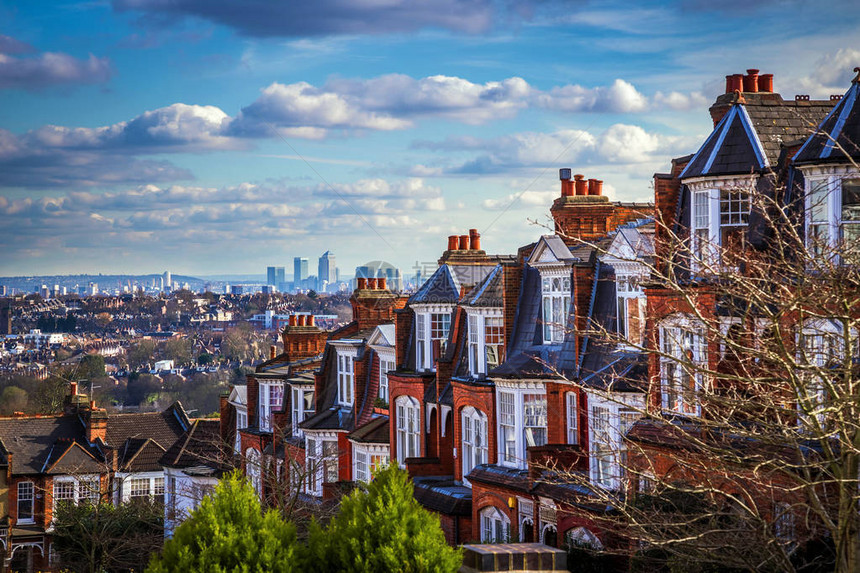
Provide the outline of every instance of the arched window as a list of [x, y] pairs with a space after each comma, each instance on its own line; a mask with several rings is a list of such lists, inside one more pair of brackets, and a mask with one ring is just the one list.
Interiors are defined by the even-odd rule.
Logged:
[[549, 546], [554, 547], [558, 546], [557, 532], [557, 528], [553, 525], [549, 524], [545, 525], [542, 531], [542, 543]]
[[568, 547], [586, 547], [598, 550], [602, 549], [603, 545], [600, 541], [591, 531], [584, 527], [577, 527], [568, 530], [565, 534], [565, 541]]
[[262, 495], [262, 481], [261, 460], [261, 456], [260, 452], [252, 448], [248, 448], [246, 451], [246, 475], [257, 494], [260, 496]]
[[408, 396], [399, 396], [396, 401], [396, 427], [397, 449], [397, 459], [402, 467], [407, 458], [420, 456], [420, 405], [416, 399]]
[[502, 512], [493, 506], [489, 506], [481, 510], [480, 514], [481, 526], [481, 541], [487, 543], [500, 543], [507, 542], [509, 538], [510, 526], [510, 519]]
[[520, 523], [520, 541], [524, 543], [530, 543], [535, 541], [534, 533], [534, 521], [530, 518], [523, 518]]
[[462, 466], [464, 479], [475, 466], [487, 463], [488, 457], [487, 439], [488, 435], [488, 420], [486, 415], [473, 407], [469, 406], [463, 409], [461, 414], [462, 428]]

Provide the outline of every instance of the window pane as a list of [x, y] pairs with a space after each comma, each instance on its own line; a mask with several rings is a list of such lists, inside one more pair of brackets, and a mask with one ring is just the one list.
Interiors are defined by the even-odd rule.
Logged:
[[847, 179], [842, 181], [842, 221], [860, 221], [860, 179]]
[[810, 219], [813, 222], [828, 222], [830, 218], [829, 215], [828, 184], [827, 180], [810, 181], [810, 195], [809, 199]]

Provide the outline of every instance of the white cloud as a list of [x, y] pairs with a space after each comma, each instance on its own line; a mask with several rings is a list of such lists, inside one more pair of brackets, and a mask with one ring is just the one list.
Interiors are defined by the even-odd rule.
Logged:
[[16, 88], [30, 90], [36, 90], [58, 85], [102, 83], [110, 78], [112, 72], [109, 59], [91, 54], [85, 59], [79, 59], [65, 53], [46, 52], [38, 54], [28, 54], [33, 48], [9, 36], [0, 35], [0, 89], [9, 89]]
[[648, 107], [648, 100], [630, 83], [621, 79], [616, 79], [611, 86], [588, 88], [578, 85], [570, 85], [553, 88], [548, 92], [537, 95], [535, 99], [538, 105], [548, 109], [567, 112], [598, 112], [635, 113], [645, 111]]

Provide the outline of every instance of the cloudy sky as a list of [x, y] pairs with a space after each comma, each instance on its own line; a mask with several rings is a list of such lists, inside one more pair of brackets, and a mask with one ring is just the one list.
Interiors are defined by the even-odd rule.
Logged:
[[103, 0], [0, 2], [0, 275], [174, 271], [188, 274], [263, 273], [267, 265], [291, 266], [292, 256], [316, 257], [331, 249], [345, 273], [366, 260], [385, 259], [410, 272], [417, 262], [435, 261], [450, 235], [478, 227], [488, 252], [508, 253], [542, 233], [552, 198], [558, 193], [557, 168], [566, 167], [604, 181], [607, 192], [618, 200], [650, 200], [652, 173], [668, 169], [668, 159], [694, 151], [711, 128], [707, 107], [725, 86], [725, 75], [753, 68], [775, 75], [775, 89], [788, 98], [802, 92], [818, 98], [845, 91], [860, 59], [860, 9], [853, 0], [827, 3], [756, 0], [649, 2], [442, 0]]

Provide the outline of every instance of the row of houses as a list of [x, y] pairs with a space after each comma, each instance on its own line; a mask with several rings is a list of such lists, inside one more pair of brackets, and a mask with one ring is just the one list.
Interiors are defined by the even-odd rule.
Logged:
[[143, 498], [162, 502], [165, 508], [165, 531], [169, 536], [177, 523], [200, 503], [226, 469], [224, 452], [220, 451], [219, 420], [190, 419], [179, 401], [162, 412], [123, 414], [109, 414], [79, 392], [76, 383], [71, 383], [62, 412], [54, 415], [18, 415], [0, 419], [0, 548], [3, 558], [3, 570], [26, 571], [50, 570], [57, 565], [57, 556], [53, 548], [54, 513], [59, 503], [91, 503], [95, 502], [126, 503]]
[[[329, 333], [311, 324], [287, 326], [282, 333], [284, 353], [260, 365], [244, 387], [236, 387], [222, 405], [222, 437], [233, 444], [246, 472], [264, 498], [280, 488], [294, 488], [310, 499], [335, 498], [356, 483], [369, 480], [375, 467], [390, 462], [409, 470], [419, 502], [439, 515], [449, 544], [506, 539], [542, 542], [555, 547], [573, 543], [599, 548], [615, 543], [599, 517], [612, 508], [592, 495], [595, 487], [611, 493], [647, 488], [655, 472], [669, 472], [671, 464], [657, 463], [665, 451], [659, 420], [647, 419], [649, 410], [693, 421], [705, 415], [695, 395], [707, 382], [688, 368], [693, 363], [716, 372], [723, 357], [718, 343], [706, 341], [696, 322], [722, 320], [716, 299], [705, 295], [714, 254], [735, 244], [753, 244], [764, 226], [743, 189], [788, 189], [801, 199], [821, 177], [849, 191], [835, 190], [822, 233], [855, 239], [857, 164], [860, 121], [856, 78], [845, 95], [819, 101], [802, 96], [787, 100], [773, 92], [772, 77], [752, 70], [727, 77], [726, 91], [709, 109], [715, 128], [696, 153], [673, 160], [670, 171], [654, 175], [654, 204], [613, 202], [602, 193], [602, 181], [560, 170], [560, 193], [549, 208], [555, 229], [509, 255], [488, 255], [476, 230], [449, 238], [434, 274], [411, 296], [390, 293], [384, 281], [360, 280], [351, 298], [353, 321]], [[653, 269], [666, 267], [673, 242], [686, 244], [692, 252], [683, 266], [689, 290], [683, 294], [655, 283]], [[812, 207], [808, 200], [797, 224], [807, 230]], [[285, 468], [280, 481], [265, 478], [274, 465]], [[691, 310], [690, 296], [701, 304]], [[627, 456], [635, 442], [636, 456]]]

